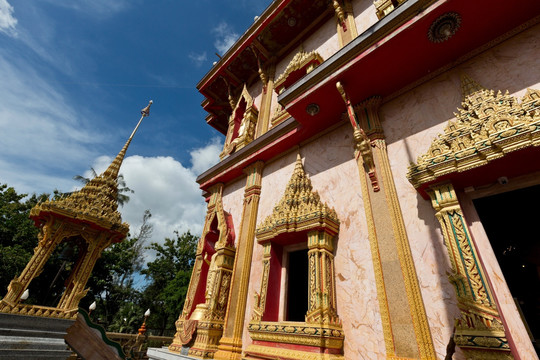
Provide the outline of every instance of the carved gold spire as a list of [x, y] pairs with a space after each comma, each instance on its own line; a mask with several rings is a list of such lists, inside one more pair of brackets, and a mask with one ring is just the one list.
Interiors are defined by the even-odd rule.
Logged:
[[141, 110], [141, 118], [124, 146], [110, 165], [101, 175], [97, 176], [86, 184], [81, 190], [74, 192], [70, 195], [59, 200], [48, 200], [35, 206], [31, 211], [30, 216], [36, 223], [40, 219], [47, 213], [54, 213], [71, 218], [94, 224], [106, 230], [112, 230], [120, 234], [120, 240], [128, 233], [129, 227], [127, 223], [122, 223], [121, 214], [117, 211], [118, 206], [117, 199], [118, 192], [117, 181], [119, 170], [125, 156], [128, 147], [132, 140], [144, 117], [149, 116], [149, 112], [152, 101], [150, 101], [147, 107]]
[[482, 90], [486, 90], [486, 88], [485, 88], [479, 84], [474, 80], [464, 73], [463, 72], [460, 76], [461, 84], [462, 102], [466, 102], [467, 97], [477, 92]]

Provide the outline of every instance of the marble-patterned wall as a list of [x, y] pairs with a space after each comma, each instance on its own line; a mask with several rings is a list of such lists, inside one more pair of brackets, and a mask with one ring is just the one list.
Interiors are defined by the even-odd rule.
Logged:
[[[443, 359], [446, 353], [446, 347], [451, 337], [455, 318], [459, 317], [454, 290], [446, 277], [450, 267], [439, 224], [429, 201], [423, 199], [406, 179], [408, 165], [427, 150], [431, 142], [444, 128], [461, 102], [460, 73], [465, 73], [486, 88], [508, 90], [516, 96], [523, 96], [527, 87], [540, 88], [540, 25], [528, 30], [382, 105], [380, 115], [388, 145], [388, 153], [429, 323], [438, 358]], [[353, 147], [350, 125], [346, 124], [266, 164], [264, 169], [257, 225], [269, 215], [280, 198], [293, 171], [297, 152], [301, 154], [306, 172], [311, 176], [314, 190], [318, 191], [323, 201], [335, 208], [341, 222], [335, 255], [338, 310], [345, 332], [345, 357], [352, 359], [380, 359], [385, 357], [384, 341], [375, 284], [375, 279], [357, 167], [352, 157]], [[223, 200], [225, 209], [233, 214], [237, 236], [241, 218], [245, 177], [225, 186]], [[246, 324], [250, 320], [253, 308], [253, 292], [259, 291], [262, 272], [262, 247], [255, 243], [247, 301]], [[521, 328], [512, 319], [509, 323], [522, 359], [534, 359]], [[488, 249], [481, 253], [488, 272], [501, 275], [492, 252]], [[515, 320], [515, 309], [509, 304], [503, 304], [502, 312]], [[287, 66], [297, 49], [277, 66], [276, 75]], [[504, 283], [495, 283], [495, 292], [507, 297]], [[252, 342], [246, 329], [243, 338], [244, 349]], [[472, 236], [481, 240], [482, 233], [472, 225]], [[453, 360], [465, 359], [458, 348]], [[328, 26], [326, 36], [334, 38]], [[354, 2], [358, 9], [364, 2]], [[309, 52], [318, 47], [304, 48]]]
[[[420, 196], [406, 179], [407, 167], [411, 161], [415, 161], [418, 156], [426, 152], [431, 142], [444, 128], [449, 120], [454, 119], [453, 113], [461, 103], [460, 73], [465, 73], [484, 87], [497, 90], [506, 90], [518, 97], [523, 96], [527, 87], [540, 88], [540, 26], [537, 25], [449, 71], [383, 105], [380, 114], [388, 145], [389, 157], [417, 271], [437, 353], [444, 358], [446, 344], [451, 335], [454, 318], [458, 316], [454, 291], [447, 279], [446, 273], [450, 268], [439, 225], [434, 216], [434, 212], [429, 202]], [[510, 330], [518, 340], [516, 347], [523, 353], [522, 358], [532, 359], [536, 357], [526, 350], [532, 348], [517, 325]], [[491, 265], [496, 260], [490, 247], [480, 252], [489, 274], [496, 274], [496, 277], [504, 278], [497, 266]], [[509, 304], [502, 307], [502, 313], [515, 318], [515, 309]], [[504, 293], [506, 286], [502, 284], [496, 284], [496, 292]], [[473, 226], [472, 233], [473, 237], [481, 239], [482, 235]], [[455, 359], [463, 358], [457, 355]]]
[[[261, 223], [272, 212], [274, 207], [281, 197], [293, 172], [297, 153], [301, 154], [306, 172], [312, 179], [313, 189], [319, 193], [322, 201], [335, 208], [340, 220], [340, 231], [336, 240], [335, 261], [337, 304], [338, 310], [346, 335], [344, 347], [347, 359], [384, 359], [385, 349], [371, 253], [356, 162], [353, 159], [353, 151], [352, 132], [349, 125], [346, 124], [266, 165], [264, 170], [257, 224]], [[259, 291], [262, 274], [262, 246], [255, 244], [249, 289], [246, 317], [246, 326], [249, 321], [253, 307], [253, 292]], [[246, 330], [243, 340], [244, 347], [252, 343]]]
[[374, 24], [379, 20], [376, 14], [376, 10], [374, 4], [373, 6], [374, 0], [353, 0], [352, 3], [354, 16], [357, 29], [359, 35], [363, 33], [367, 29]]
[[225, 184], [223, 191], [222, 199], [223, 203], [223, 209], [228, 212], [232, 215], [234, 227], [235, 235], [235, 246], [237, 246], [238, 242], [240, 227], [242, 216], [243, 204], [244, 190], [246, 182], [246, 178], [247, 177], [243, 176], [229, 183]]

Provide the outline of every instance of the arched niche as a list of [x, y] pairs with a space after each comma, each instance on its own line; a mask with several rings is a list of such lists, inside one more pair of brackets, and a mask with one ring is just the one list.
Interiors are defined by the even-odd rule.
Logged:
[[174, 352], [180, 352], [183, 346], [190, 345], [189, 355], [201, 358], [212, 358], [217, 349], [217, 345], [222, 335], [236, 249], [234, 244], [235, 236], [232, 215], [223, 210], [222, 199], [223, 184], [217, 184], [209, 190], [211, 194], [208, 200], [208, 209], [202, 234], [198, 243], [195, 262], [183, 310], [176, 323], [177, 332], [169, 349]]
[[258, 115], [258, 110], [254, 103], [254, 100], [247, 90], [246, 84], [244, 84], [242, 91], [236, 104], [229, 118], [227, 135], [222, 153], [220, 155], [220, 159], [221, 159], [242, 148], [252, 141], [254, 140], [255, 131]]

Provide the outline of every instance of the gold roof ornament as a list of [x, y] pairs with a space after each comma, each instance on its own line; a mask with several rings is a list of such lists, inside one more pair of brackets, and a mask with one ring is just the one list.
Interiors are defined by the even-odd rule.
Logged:
[[121, 241], [127, 234], [130, 226], [126, 223], [122, 223], [121, 215], [117, 209], [118, 205], [117, 201], [118, 189], [117, 181], [119, 170], [125, 156], [127, 150], [133, 138], [143, 119], [149, 115], [150, 107], [153, 101], [150, 101], [147, 107], [141, 110], [141, 118], [126, 143], [113, 161], [105, 171], [91, 180], [80, 190], [74, 192], [68, 196], [57, 200], [48, 200], [38, 204], [31, 210], [30, 217], [37, 223], [46, 217], [47, 214], [53, 213], [72, 220], [76, 222], [83, 222], [99, 229], [117, 233], [118, 236], [116, 241]]
[[456, 119], [448, 122], [443, 134], [439, 134], [432, 142], [427, 152], [418, 157], [416, 164], [410, 164], [407, 179], [417, 188], [437, 180], [446, 175], [463, 172], [485, 165], [492, 161], [503, 157], [511, 152], [527, 148], [540, 146], [540, 91], [535, 89], [528, 89], [521, 101], [505, 92], [484, 89], [473, 92], [467, 96], [458, 112], [454, 114]]
[[466, 102], [468, 96], [469, 96], [479, 91], [486, 90], [486, 88], [481, 85], [474, 80], [466, 74], [462, 73], [460, 76], [461, 88], [462, 98], [462, 102]]
[[339, 220], [335, 210], [322, 202], [318, 193], [314, 191], [309, 177], [304, 170], [300, 154], [298, 154], [293, 174], [287, 185], [284, 195], [274, 209], [273, 213], [264, 220], [257, 228], [256, 233], [259, 242], [263, 242], [280, 234], [290, 232], [298, 232], [306, 230], [324, 229], [332, 234], [337, 234], [339, 227]]

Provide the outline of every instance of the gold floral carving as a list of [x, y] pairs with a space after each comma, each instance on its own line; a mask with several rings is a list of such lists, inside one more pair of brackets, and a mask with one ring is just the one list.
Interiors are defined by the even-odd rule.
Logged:
[[477, 91], [466, 97], [461, 109], [455, 114], [457, 120], [449, 121], [443, 133], [433, 140], [427, 152], [418, 158], [416, 164], [410, 164], [407, 176], [410, 182], [417, 188], [424, 184], [432, 182], [444, 175], [459, 173], [478, 167], [483, 166], [496, 159], [502, 158], [507, 154], [524, 148], [540, 146], [540, 90], [528, 89], [526, 95], [519, 101], [507, 93], [486, 89]]
[[[258, 110], [254, 103], [254, 100], [249, 93], [245, 84], [244, 85], [242, 92], [229, 118], [228, 129], [223, 151], [220, 155], [220, 159], [222, 159], [228, 155], [242, 148], [251, 142], [254, 138], [258, 115]], [[242, 114], [239, 113], [243, 110], [239, 107], [245, 102], [245, 109]], [[238, 116], [242, 116], [239, 124], [235, 124]], [[235, 130], [237, 131], [237, 135], [234, 134]]]
[[274, 126], [282, 122], [291, 116], [289, 114], [282, 105], [278, 103], [276, 107], [273, 115], [271, 121], [271, 125]]
[[377, 16], [380, 20], [381, 19], [386, 16], [390, 13], [395, 9], [395, 4], [399, 5], [405, 2], [407, 0], [377, 0], [372, 4], [374, 4], [376, 11]]
[[291, 74], [296, 71], [300, 70], [305, 69], [304, 75], [312, 71], [325, 60], [314, 50], [310, 52], [306, 52], [301, 50], [294, 56], [284, 71], [277, 79], [275, 82], [275, 89], [280, 93], [284, 91], [285, 89], [284, 85]]
[[478, 257], [476, 247], [471, 237], [454, 189], [450, 182], [433, 186], [429, 192], [432, 204], [436, 211], [436, 217], [440, 223], [446, 247], [448, 251], [452, 268], [449, 279], [455, 288], [458, 300], [458, 306], [461, 312], [461, 318], [456, 320], [456, 329], [454, 339], [457, 345], [461, 347], [469, 357], [487, 359], [511, 359], [510, 350], [504, 329], [497, 306], [493, 299], [489, 285]]

